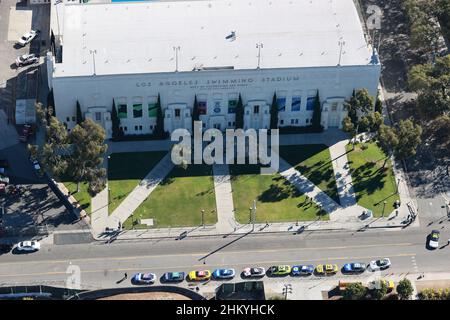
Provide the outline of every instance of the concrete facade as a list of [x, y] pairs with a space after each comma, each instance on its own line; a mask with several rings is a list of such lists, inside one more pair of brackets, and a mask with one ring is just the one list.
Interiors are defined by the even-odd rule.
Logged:
[[[312, 121], [315, 98], [318, 92], [322, 109], [322, 126], [340, 128], [345, 115], [344, 102], [357, 89], [366, 88], [372, 96], [376, 97], [381, 68], [377, 54], [366, 42], [361, 24], [352, 1], [348, 0], [336, 2], [322, 0], [313, 4], [308, 1], [295, 3], [283, 1], [273, 6], [264, 2], [254, 2], [260, 13], [256, 16], [251, 6], [238, 1], [218, 1], [203, 1], [174, 2], [167, 5], [161, 3], [105, 4], [78, 4], [58, 3], [52, 12], [52, 31], [55, 36], [55, 51], [58, 58], [49, 53], [47, 59], [49, 88], [53, 88], [56, 108], [56, 116], [71, 130], [75, 125], [76, 103], [78, 99], [85, 116], [94, 119], [106, 129], [107, 136], [111, 137], [111, 112], [113, 99], [120, 119], [120, 126], [125, 134], [149, 134], [155, 130], [156, 120], [155, 105], [159, 94], [164, 118], [164, 130], [170, 132], [178, 128], [192, 129], [192, 108], [196, 96], [204, 129], [213, 128], [223, 130], [236, 127], [235, 108], [240, 95], [244, 109], [244, 128], [264, 129], [270, 127], [270, 108], [275, 92], [279, 108], [279, 126], [310, 126]], [[263, 21], [278, 17], [279, 23], [270, 27]], [[231, 19], [221, 11], [235, 10], [237, 17]], [[237, 29], [232, 38], [221, 36], [228, 34], [231, 25]], [[216, 19], [207, 26], [201, 19]], [[304, 14], [304, 10], [309, 11], [314, 17]], [[165, 28], [154, 28], [163, 23]], [[330, 22], [331, 17], [339, 23]], [[175, 48], [174, 43], [182, 45]]]

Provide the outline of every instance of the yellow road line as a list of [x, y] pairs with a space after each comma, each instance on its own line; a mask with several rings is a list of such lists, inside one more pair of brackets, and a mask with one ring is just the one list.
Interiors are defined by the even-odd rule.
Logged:
[[[131, 260], [167, 257], [199, 256], [204, 257], [212, 252], [192, 252], [194, 253], [180, 254], [171, 254], [149, 255], [130, 256], [120, 257], [107, 257], [85, 258], [81, 258], [62, 260], [48, 260], [30, 261], [10, 262], [0, 263], [0, 266], [4, 265], [25, 264], [51, 263], [55, 264], [60, 263], [77, 262], [100, 261], [118, 261]], [[255, 253], [277, 253], [295, 251], [325, 250], [359, 249], [366, 248], [384, 247], [405, 246], [415, 245], [412, 243], [394, 243], [392, 244], [379, 244], [367, 245], [347, 246], [325, 247], [296, 248], [284, 249], [281, 248], [277, 249], [249, 250], [233, 251], [219, 251], [214, 254], [211, 256]]]
[[[132, 271], [136, 271], [155, 270], [163, 269], [167, 270], [172, 269], [182, 270], [198, 268], [224, 267], [228, 265], [222, 264], [210, 264], [206, 265], [200, 264], [184, 266], [169, 267], [137, 268], [127, 268], [107, 269], [81, 270], [81, 274], [86, 273], [102, 273]], [[365, 256], [363, 257], [343, 257], [323, 258], [303, 260], [280, 260], [272, 261], [274, 260], [256, 262], [253, 264], [262, 265], [291, 264], [297, 264], [303, 262], [316, 262], [314, 261], [326, 262], [340, 260], [349, 260], [370, 259], [374, 259], [378, 256]], [[0, 274], [0, 277], [23, 277], [32, 276], [55, 275], [67, 275], [66, 271], [56, 271], [52, 272], [31, 273], [25, 274]], [[406, 257], [415, 256], [415, 253], [402, 253], [404, 254], [390, 255], [388, 256], [392, 257]], [[250, 263], [233, 263], [232, 266], [249, 266]]]

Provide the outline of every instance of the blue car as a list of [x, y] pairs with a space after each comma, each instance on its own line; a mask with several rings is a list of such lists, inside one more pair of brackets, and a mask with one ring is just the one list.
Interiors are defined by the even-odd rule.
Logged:
[[298, 266], [293, 266], [291, 270], [291, 275], [294, 276], [305, 276], [312, 275], [314, 271], [314, 266], [312, 265], [296, 265]]
[[230, 279], [234, 278], [235, 274], [235, 270], [233, 269], [216, 269], [212, 274], [214, 279]]
[[361, 273], [365, 271], [366, 269], [366, 264], [364, 263], [359, 263], [355, 262], [357, 263], [348, 263], [344, 265], [342, 270], [344, 274], [345, 273]]
[[164, 282], [182, 282], [185, 278], [185, 272], [167, 272], [163, 274], [163, 278], [162, 278]]

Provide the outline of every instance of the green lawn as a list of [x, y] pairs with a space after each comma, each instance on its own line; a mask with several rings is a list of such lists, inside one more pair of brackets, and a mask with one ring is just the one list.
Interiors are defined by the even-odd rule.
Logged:
[[81, 207], [89, 216], [91, 213], [91, 197], [88, 192], [88, 183], [81, 183], [80, 186], [80, 191], [77, 193], [75, 193], [77, 189], [77, 184], [73, 182], [68, 181], [62, 182], [69, 191], [74, 198], [78, 201], [81, 206]]
[[321, 213], [319, 208], [311, 201], [307, 201], [306, 196], [300, 193], [295, 187], [279, 174], [271, 175], [260, 175], [260, 166], [256, 165], [230, 165], [230, 170], [236, 219], [241, 223], [248, 223], [250, 218], [249, 209], [255, 199], [257, 201], [256, 222], [273, 222], [294, 221], [315, 220], [320, 217], [323, 220], [329, 220], [328, 215]]
[[[150, 195], [138, 208], [134, 213], [134, 217], [129, 217], [124, 224], [125, 228], [131, 228], [132, 224], [132, 219], [137, 219], [154, 218], [154, 228], [171, 227], [194, 226], [201, 226], [201, 210], [205, 210], [204, 217], [206, 225], [216, 224], [217, 220], [215, 201], [214, 184], [212, 174], [212, 167], [204, 165], [189, 165], [186, 170], [180, 167], [175, 167], [166, 178]], [[136, 227], [144, 227], [140, 225]]]
[[330, 196], [334, 200], [338, 203], [340, 203], [339, 197], [336, 184], [335, 177], [328, 146], [320, 144], [322, 145], [305, 145], [283, 146], [280, 147], [280, 156], [290, 164], [324, 192]]
[[111, 214], [128, 195], [151, 170], [167, 153], [165, 150], [160, 152], [144, 152], [122, 153], [117, 153], [111, 154], [108, 165], [108, 178], [111, 197], [108, 210]]
[[348, 152], [347, 156], [349, 161], [355, 193], [359, 204], [373, 211], [375, 217], [382, 216], [384, 204], [383, 202], [386, 201], [384, 212], [385, 216], [389, 215], [394, 210], [393, 203], [400, 198], [396, 193], [396, 183], [394, 174], [392, 170], [392, 166], [391, 161], [387, 161], [385, 167], [383, 168], [385, 162], [386, 156], [376, 143], [364, 143], [368, 148], [363, 151], [362, 144], [357, 144], [353, 152], [351, 143], [346, 147]]

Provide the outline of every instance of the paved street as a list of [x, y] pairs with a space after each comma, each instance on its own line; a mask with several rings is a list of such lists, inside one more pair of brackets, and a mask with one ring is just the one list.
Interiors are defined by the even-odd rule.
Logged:
[[[201, 238], [184, 240], [120, 241], [107, 244], [100, 242], [83, 245], [42, 246], [41, 251], [30, 254], [7, 254], [0, 256], [0, 281], [2, 285], [33, 283], [64, 285], [67, 267], [71, 264], [80, 266], [82, 286], [87, 289], [107, 287], [129, 286], [129, 280], [117, 283], [127, 271], [129, 279], [134, 272], [155, 272], [158, 276], [167, 271], [188, 271], [201, 268], [234, 267], [239, 273], [244, 267], [260, 265], [266, 267], [277, 264], [306, 264], [337, 263], [340, 267], [347, 262], [368, 262], [374, 258], [391, 257], [392, 267], [382, 272], [382, 276], [405, 275], [409, 273], [438, 273], [448, 271], [449, 246], [431, 252], [425, 248], [425, 240], [430, 228], [406, 230], [398, 232], [326, 233], [318, 232], [299, 235], [276, 235], [217, 238]], [[268, 286], [282, 283], [296, 283], [308, 280], [289, 277], [285, 278], [266, 279]], [[450, 236], [450, 223], [445, 223], [447, 229], [442, 230], [442, 242]], [[207, 285], [200, 285], [201, 290], [211, 291], [215, 284], [212, 282]], [[312, 276], [310, 282], [318, 284], [326, 278]], [[333, 277], [336, 283], [340, 279], [353, 277], [340, 275]], [[366, 273], [356, 278], [366, 279], [372, 273]], [[189, 285], [184, 281], [183, 286]]]

